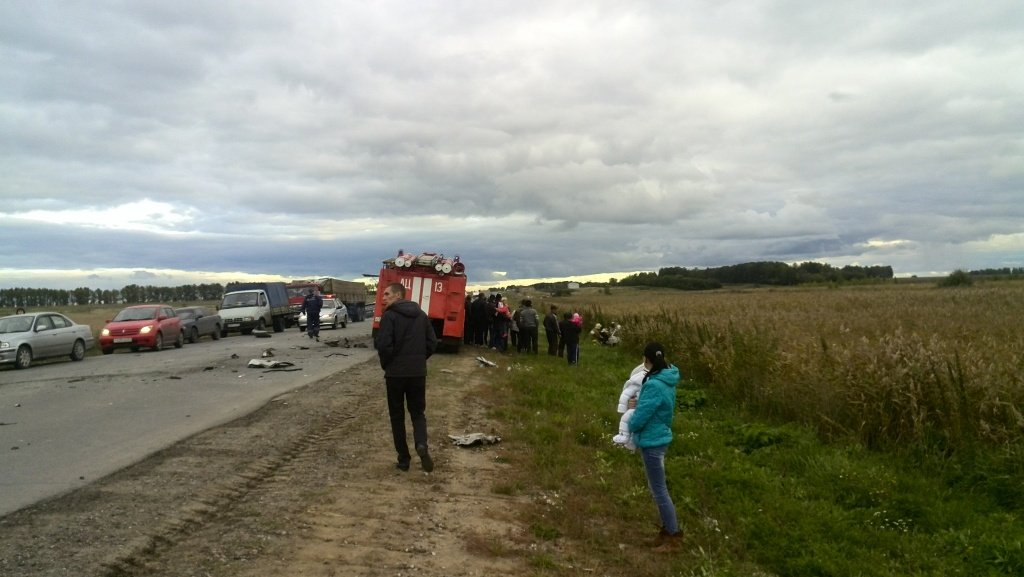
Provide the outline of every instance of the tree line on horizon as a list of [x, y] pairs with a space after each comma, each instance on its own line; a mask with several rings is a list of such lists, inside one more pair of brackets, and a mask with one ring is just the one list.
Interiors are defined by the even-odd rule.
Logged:
[[727, 284], [745, 284], [777, 286], [789, 286], [816, 283], [838, 283], [862, 281], [881, 281], [894, 279], [892, 266], [861, 266], [847, 265], [840, 268], [824, 263], [806, 262], [791, 265], [782, 262], [759, 261], [712, 268], [704, 268], [666, 267], [654, 272], [646, 272], [634, 274], [617, 281], [619, 286], [649, 286], [693, 290], [707, 290], [719, 288]]
[[[823, 263], [807, 262], [791, 265], [781, 262], [761, 261], [711, 268], [664, 267], [656, 272], [639, 273], [620, 279], [611, 279], [609, 283], [585, 282], [580, 286], [648, 286], [674, 288], [685, 290], [706, 290], [720, 288], [726, 284], [748, 284], [782, 286], [812, 283], [837, 283], [861, 281], [881, 281], [894, 279], [892, 266], [874, 266], [864, 267], [849, 265], [839, 268]], [[93, 289], [86, 287], [71, 289], [21, 288], [0, 289], [0, 308], [73, 306], [82, 305], [137, 304], [164, 302], [178, 303], [219, 300], [224, 294], [224, 285], [217, 283], [204, 284], [189, 284], [172, 287], [133, 284], [117, 289]], [[983, 277], [993, 279], [1007, 279], [1024, 278], [1024, 267], [973, 270], [965, 273], [971, 277]], [[538, 290], [564, 288], [566, 283], [540, 283], [531, 286]]]
[[192, 284], [173, 287], [144, 286], [133, 284], [119, 289], [92, 289], [85, 287], [70, 289], [20, 288], [0, 289], [0, 308], [31, 308], [69, 306], [118, 304], [137, 304], [167, 302], [181, 303], [220, 300], [224, 292], [224, 286], [218, 282], [210, 284]]

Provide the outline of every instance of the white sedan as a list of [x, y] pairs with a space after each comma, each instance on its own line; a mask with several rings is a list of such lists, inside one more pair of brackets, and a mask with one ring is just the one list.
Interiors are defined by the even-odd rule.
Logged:
[[[345, 328], [349, 320], [346, 305], [337, 299], [324, 297], [320, 315], [320, 324], [321, 328], [326, 328], [337, 329], [338, 327]], [[306, 330], [307, 321], [307, 317], [305, 313], [300, 313], [298, 320], [298, 327], [301, 332]]]
[[54, 312], [39, 312], [9, 316], [0, 318], [0, 364], [13, 364], [16, 369], [23, 369], [29, 367], [34, 359], [67, 356], [74, 361], [80, 361], [84, 359], [86, 351], [94, 347], [95, 343], [91, 328], [87, 325], [78, 324], [64, 315]]

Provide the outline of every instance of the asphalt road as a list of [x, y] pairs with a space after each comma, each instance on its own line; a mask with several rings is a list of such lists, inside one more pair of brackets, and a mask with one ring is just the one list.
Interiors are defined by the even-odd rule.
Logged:
[[[321, 343], [313, 342], [295, 328], [263, 338], [233, 334], [216, 342], [204, 337], [200, 342], [157, 352], [119, 350], [108, 356], [89, 356], [81, 362], [56, 362], [34, 365], [24, 371], [0, 367], [0, 516], [88, 484], [193, 434], [247, 415], [280, 394], [317, 381], [375, 356], [372, 346], [344, 348], [344, 339], [368, 344], [372, 322], [350, 323], [347, 328], [321, 331]], [[291, 362], [298, 371], [273, 371], [246, 367], [250, 359], [261, 359], [265, 349], [273, 348], [271, 360]], [[329, 347], [325, 341], [340, 340], [342, 347]]]

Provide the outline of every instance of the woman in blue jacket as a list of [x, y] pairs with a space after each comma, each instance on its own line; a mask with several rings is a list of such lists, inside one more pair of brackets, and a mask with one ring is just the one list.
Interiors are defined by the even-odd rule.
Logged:
[[653, 341], [644, 348], [644, 367], [648, 370], [639, 397], [630, 401], [630, 405], [635, 404], [635, 410], [628, 424], [634, 442], [641, 452], [649, 488], [658, 511], [662, 525], [655, 543], [655, 552], [670, 552], [680, 548], [682, 535], [679, 529], [675, 507], [667, 488], [664, 462], [667, 447], [672, 439], [672, 423], [674, 415], [676, 386], [680, 379], [678, 369], [667, 362], [664, 347]]

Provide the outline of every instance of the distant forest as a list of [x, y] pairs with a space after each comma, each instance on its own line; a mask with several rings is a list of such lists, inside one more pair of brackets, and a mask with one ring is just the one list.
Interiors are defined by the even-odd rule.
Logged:
[[[783, 286], [814, 283], [876, 282], [894, 279], [892, 266], [847, 266], [837, 268], [827, 264], [808, 262], [791, 265], [780, 262], [752, 262], [735, 265], [705, 269], [678, 267], [666, 267], [653, 272], [635, 274], [606, 283], [588, 282], [581, 286], [645, 286], [675, 288], [685, 290], [705, 290], [718, 288], [728, 284]], [[162, 302], [173, 303], [186, 303], [221, 300], [225, 287], [218, 283], [170, 287], [128, 285], [120, 289], [105, 290], [82, 287], [71, 290], [35, 288], [20, 288], [0, 289], [0, 309], [23, 307], [32, 308], [82, 305], [133, 304]], [[966, 274], [974, 278], [999, 279], [1024, 279], [1024, 267], [973, 270]], [[566, 282], [530, 285], [537, 290], [565, 290]]]
[[0, 308], [14, 308], [18, 307], [31, 308], [80, 305], [127, 304], [153, 303], [162, 302], [184, 303], [220, 300], [224, 292], [223, 284], [184, 285], [175, 287], [165, 287], [129, 285], [121, 289], [105, 290], [82, 287], [71, 290], [32, 288], [22, 288], [0, 289]]
[[[824, 263], [808, 262], [791, 265], [780, 262], [751, 262], [736, 265], [704, 269], [677, 267], [662, 268], [657, 272], [641, 273], [616, 281], [619, 286], [649, 286], [673, 288], [684, 290], [703, 290], [719, 288], [728, 284], [783, 286], [822, 283], [880, 282], [894, 279], [892, 266], [846, 266], [839, 268]], [[967, 273], [971, 278], [1000, 279], [1024, 279], [1024, 268], [978, 269]]]
[[894, 279], [894, 274], [891, 266], [846, 266], [838, 268], [823, 263], [807, 262], [791, 265], [781, 262], [762, 261], [705, 269], [678, 267], [666, 267], [654, 272], [634, 274], [618, 281], [619, 286], [651, 286], [673, 288], [685, 290], [703, 290], [719, 288], [727, 284], [786, 286], [813, 283], [839, 283], [859, 281], [878, 281]]

